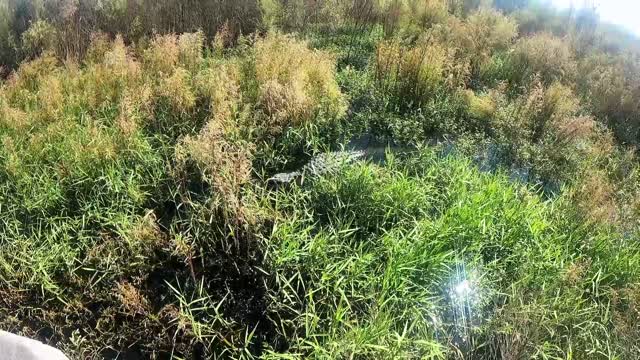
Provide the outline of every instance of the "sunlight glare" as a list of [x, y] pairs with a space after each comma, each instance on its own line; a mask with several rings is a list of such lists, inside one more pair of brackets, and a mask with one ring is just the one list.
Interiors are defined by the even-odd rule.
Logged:
[[621, 26], [637, 35], [640, 35], [640, 22], [638, 19], [637, 15], [640, 11], [640, 1], [630, 0], [593, 0], [589, 1], [581, 0], [551, 0], [558, 8], [569, 8], [572, 4], [575, 8], [579, 8], [587, 4], [594, 4], [602, 21], [614, 24]]

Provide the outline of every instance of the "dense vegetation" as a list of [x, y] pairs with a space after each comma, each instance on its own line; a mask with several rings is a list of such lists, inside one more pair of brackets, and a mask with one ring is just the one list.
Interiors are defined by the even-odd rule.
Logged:
[[[640, 89], [640, 40], [600, 21], [591, 9], [559, 11], [538, 1], [410, 0], [237, 1], [7, 0], [0, 2], [0, 212], [0, 328], [57, 345], [72, 358], [403, 359], [636, 359], [640, 357]], [[275, 173], [298, 168], [316, 154], [336, 150], [362, 135], [389, 146], [385, 158], [346, 163], [328, 173], [281, 187], [266, 180]]]

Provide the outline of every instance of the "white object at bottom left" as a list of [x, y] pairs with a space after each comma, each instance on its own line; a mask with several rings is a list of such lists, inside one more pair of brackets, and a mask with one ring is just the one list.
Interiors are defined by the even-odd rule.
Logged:
[[0, 331], [0, 360], [69, 360], [61, 351], [35, 340], [19, 336], [8, 332]]

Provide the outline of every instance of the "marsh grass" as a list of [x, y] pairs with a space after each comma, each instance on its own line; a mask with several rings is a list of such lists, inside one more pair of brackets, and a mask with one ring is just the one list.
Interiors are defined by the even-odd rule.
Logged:
[[[222, 54], [205, 59], [203, 33], [158, 36], [141, 50], [126, 46], [122, 38], [97, 38], [85, 62], [80, 64], [45, 55], [25, 64], [1, 87], [2, 134], [2, 223], [0, 249], [3, 309], [21, 309], [3, 314], [3, 328], [16, 331], [32, 324], [48, 333], [27, 332], [32, 337], [44, 336], [77, 358], [113, 357], [119, 353], [158, 357], [222, 356], [226, 354], [249, 357], [259, 353], [260, 342], [268, 340], [268, 324], [263, 318], [262, 275], [254, 269], [262, 259], [252, 228], [261, 225], [245, 207], [244, 190], [252, 178], [252, 161], [279, 161], [259, 157], [285, 133], [296, 131], [302, 144], [309, 135], [300, 129], [338, 120], [344, 111], [344, 100], [334, 78], [333, 59], [325, 53], [309, 50], [304, 43], [278, 33], [256, 41], [256, 45], [240, 55]], [[284, 87], [295, 83], [302, 123], [287, 103], [267, 110], [264, 93], [270, 83]], [[45, 302], [40, 313], [28, 316], [31, 304]], [[290, 57], [271, 48], [286, 43]]]
[[[639, 357], [640, 177], [637, 154], [637, 48], [606, 31], [590, 13], [564, 14], [524, 2], [496, 1], [496, 9], [481, 1], [290, 1], [190, 2], [105, 1], [97, 11], [91, 1], [65, 2], [0, 2], [0, 56], [7, 78], [0, 83], [0, 327], [61, 347], [71, 358], [232, 359], [524, 359], [634, 359]], [[329, 173], [278, 186], [266, 180], [274, 174], [299, 168], [320, 152], [389, 144], [387, 156], [343, 165]]]
[[[369, 164], [360, 164], [304, 187], [278, 193], [273, 206], [280, 216], [271, 233], [263, 239], [268, 249], [270, 309], [280, 335], [288, 341], [288, 352], [306, 358], [463, 358], [528, 357], [542, 354], [559, 357], [574, 356], [597, 358], [611, 358], [625, 347], [613, 333], [619, 324], [610, 316], [610, 302], [626, 281], [637, 275], [638, 248], [603, 228], [576, 226], [564, 212], [565, 200], [543, 201], [528, 188], [511, 184], [506, 176], [481, 174], [466, 162], [454, 157], [442, 158], [427, 152], [407, 159], [388, 159], [384, 168]], [[471, 285], [473, 293], [459, 293], [462, 281]], [[611, 257], [620, 257], [625, 265], [615, 270]], [[467, 296], [459, 313], [459, 296]], [[605, 267], [611, 276], [600, 277]], [[269, 358], [280, 358], [274, 351]], [[617, 255], [602, 253], [613, 250]]]

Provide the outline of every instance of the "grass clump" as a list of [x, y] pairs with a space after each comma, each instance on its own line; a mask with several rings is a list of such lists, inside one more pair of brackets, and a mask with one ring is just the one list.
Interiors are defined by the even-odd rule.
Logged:
[[270, 130], [277, 133], [289, 126], [303, 125], [312, 119], [316, 119], [321, 109], [327, 113], [322, 115], [330, 119], [343, 116], [346, 108], [343, 97], [334, 76], [334, 59], [329, 55], [309, 50], [306, 45], [286, 36], [273, 34], [257, 43], [255, 49], [255, 70], [258, 94], [258, 101], [269, 122], [268, 126]]
[[528, 76], [535, 74], [539, 75], [544, 83], [549, 84], [555, 81], [566, 79], [570, 82], [576, 75], [577, 65], [568, 43], [552, 35], [545, 33], [540, 33], [520, 40], [514, 48], [513, 56], [513, 75], [522, 79], [526, 80]]

